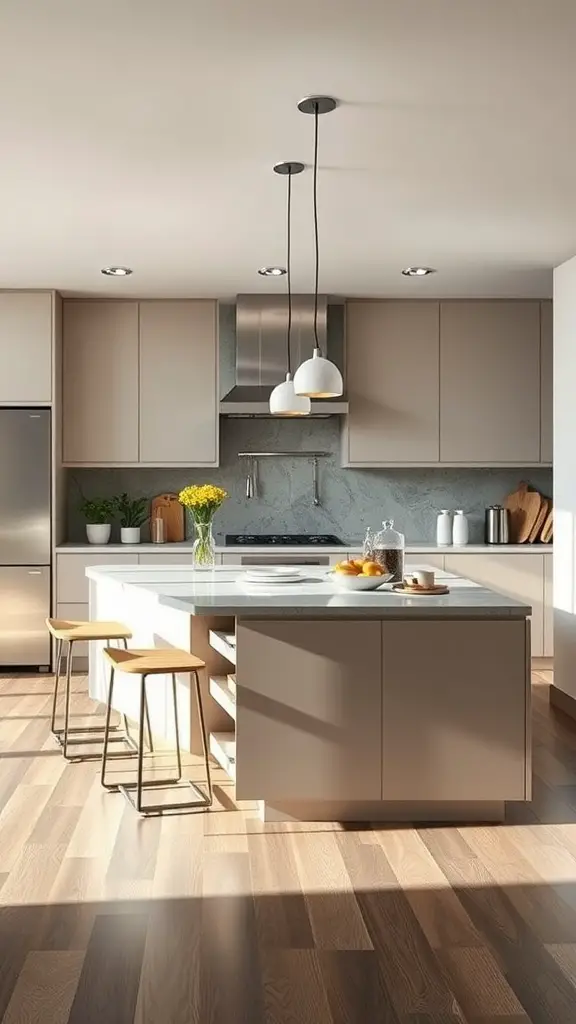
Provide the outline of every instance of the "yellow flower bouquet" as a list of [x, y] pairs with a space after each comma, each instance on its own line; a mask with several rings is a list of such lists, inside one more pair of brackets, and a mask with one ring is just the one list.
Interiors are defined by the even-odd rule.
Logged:
[[187, 509], [189, 520], [193, 523], [196, 535], [196, 539], [193, 547], [193, 563], [195, 568], [212, 568], [215, 563], [215, 551], [212, 530], [212, 521], [217, 510], [229, 496], [225, 489], [209, 484], [187, 486], [179, 494], [179, 501]]

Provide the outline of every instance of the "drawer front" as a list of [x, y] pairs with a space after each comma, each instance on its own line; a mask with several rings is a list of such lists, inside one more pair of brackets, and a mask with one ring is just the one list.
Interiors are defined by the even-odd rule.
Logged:
[[157, 554], [139, 554], [138, 559], [140, 565], [151, 565], [155, 566], [172, 565], [185, 565], [190, 567], [192, 564], [192, 554], [183, 552], [179, 554], [165, 554], [161, 553]]
[[[89, 620], [89, 609], [88, 604], [78, 603], [61, 603], [57, 604], [56, 614], [58, 619], [73, 621], [85, 621]], [[88, 642], [83, 641], [74, 643], [73, 648], [73, 658], [88, 658]], [[64, 656], [66, 656], [67, 646], [65, 643], [64, 648]]]
[[109, 555], [99, 554], [90, 555], [86, 554], [58, 554], [56, 562], [57, 579], [56, 584], [56, 596], [57, 604], [87, 604], [89, 597], [89, 582], [85, 574], [87, 566], [108, 565], [138, 565], [138, 555], [118, 553]]

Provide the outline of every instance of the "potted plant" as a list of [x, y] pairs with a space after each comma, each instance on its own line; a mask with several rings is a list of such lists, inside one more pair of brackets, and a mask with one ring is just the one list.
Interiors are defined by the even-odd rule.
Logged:
[[224, 501], [228, 498], [228, 494], [225, 490], [210, 484], [191, 485], [183, 489], [179, 494], [179, 501], [187, 510], [189, 518], [194, 527], [196, 537], [193, 547], [193, 568], [198, 569], [206, 569], [213, 568], [215, 564], [215, 549], [212, 528], [213, 517]]
[[107, 544], [110, 538], [111, 524], [114, 514], [114, 504], [110, 499], [100, 498], [88, 499], [84, 498], [80, 506], [80, 511], [87, 521], [86, 530], [88, 542], [92, 544]]
[[121, 532], [121, 543], [134, 544], [140, 543], [141, 526], [148, 520], [148, 500], [144, 498], [131, 499], [125, 491], [113, 499], [114, 509], [120, 520]]

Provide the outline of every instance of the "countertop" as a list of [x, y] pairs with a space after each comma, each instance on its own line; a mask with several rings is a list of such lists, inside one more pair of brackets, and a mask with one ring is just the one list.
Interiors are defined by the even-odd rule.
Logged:
[[[463, 546], [439, 546], [434, 543], [407, 543], [405, 550], [406, 554], [467, 554], [489, 553], [504, 554], [511, 553], [534, 554], [552, 554], [553, 548], [552, 544], [518, 544], [500, 545], [470, 544]], [[82, 554], [87, 553], [117, 553], [132, 554], [140, 552], [157, 554], [182, 552], [191, 555], [193, 540], [180, 543], [151, 544], [153, 543], [130, 544], [110, 543], [106, 545], [98, 545], [85, 543], [67, 542], [56, 547], [56, 553]], [[271, 554], [279, 552], [289, 555], [318, 553], [331, 554], [340, 553], [344, 556], [348, 552], [362, 552], [362, 541], [347, 541], [339, 546], [310, 545], [286, 546], [275, 545], [257, 546], [242, 545], [238, 546], [215, 545], [216, 554]]]
[[307, 569], [305, 583], [254, 588], [240, 582], [245, 571], [226, 567], [216, 567], [213, 572], [195, 572], [187, 566], [123, 566], [87, 567], [86, 576], [93, 581], [112, 581], [123, 587], [144, 590], [160, 604], [193, 615], [217, 615], [247, 618], [313, 618], [317, 617], [374, 618], [507, 618], [523, 618], [531, 614], [530, 606], [448, 573], [437, 573], [437, 577], [445, 579], [452, 591], [447, 595], [434, 597], [406, 597], [391, 593], [389, 588], [374, 592], [356, 592], [338, 591], [323, 569]]

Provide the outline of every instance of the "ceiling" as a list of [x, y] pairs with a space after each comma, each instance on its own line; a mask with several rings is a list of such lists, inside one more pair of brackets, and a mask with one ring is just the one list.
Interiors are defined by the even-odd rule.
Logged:
[[[0, 288], [54, 287], [68, 294], [231, 297], [240, 292], [283, 290], [285, 282], [258, 277], [258, 266], [285, 262], [285, 180], [271, 171], [279, 159], [312, 160], [313, 120], [297, 112], [299, 98], [317, 92], [335, 95], [341, 105], [320, 121], [320, 170], [321, 290], [332, 294], [390, 296], [543, 296], [551, 293], [551, 268], [576, 253], [576, 3], [572, 0], [295, 0], [280, 5], [276, 0], [100, 0], [96, 5], [67, 0], [32, 4], [2, 0], [0, 11]], [[294, 290], [312, 290], [311, 171], [293, 182]], [[408, 264], [432, 264], [439, 272], [428, 279], [403, 279], [399, 269]], [[106, 279], [98, 271], [107, 264], [128, 264], [135, 272], [129, 279]]]

